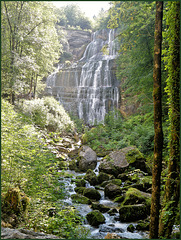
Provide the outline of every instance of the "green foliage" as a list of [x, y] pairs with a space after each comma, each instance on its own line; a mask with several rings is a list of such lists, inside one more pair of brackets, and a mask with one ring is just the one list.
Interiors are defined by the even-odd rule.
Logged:
[[45, 128], [53, 132], [59, 132], [73, 130], [74, 128], [74, 124], [71, 120], [69, 116], [65, 111], [63, 107], [59, 103], [59, 102], [52, 97], [45, 97], [42, 99], [26, 100], [23, 102], [23, 106], [21, 106], [23, 113], [26, 114], [30, 115], [32, 120], [35, 124], [36, 125], [42, 128]]
[[[1, 130], [2, 144], [1, 155], [2, 163], [1, 167], [2, 171], [1, 180], [1, 189], [3, 194], [7, 192], [9, 188], [17, 188], [28, 196], [30, 200], [30, 204], [28, 214], [26, 218], [26, 222], [20, 222], [20, 226], [30, 229], [52, 233], [61, 237], [69, 238], [73, 236], [78, 238], [87, 235], [86, 229], [82, 228], [82, 220], [73, 208], [62, 209], [59, 201], [65, 196], [63, 185], [58, 181], [64, 172], [58, 172], [59, 161], [56, 157], [46, 146], [46, 140], [48, 136], [47, 132], [38, 131], [34, 123], [30, 117], [20, 112], [16, 112], [11, 104], [2, 99], [2, 125]], [[54, 111], [58, 111], [56, 102], [50, 101], [52, 99], [46, 99], [46, 109], [50, 109], [53, 110], [53, 105], [55, 102]], [[49, 211], [53, 208], [57, 214], [52, 217], [50, 216]], [[54, 137], [56, 133], [52, 133]]]
[[110, 16], [108, 11], [104, 11], [104, 9], [101, 9], [98, 15], [93, 17], [94, 21], [94, 28], [95, 32], [97, 30], [99, 30], [107, 28], [107, 25], [110, 18]]
[[59, 20], [58, 21], [58, 25], [63, 26], [67, 28], [71, 28], [73, 27], [76, 29], [83, 30], [87, 29], [85, 30], [91, 29], [91, 22], [80, 9], [76, 4], [71, 4], [64, 7], [56, 9], [56, 13]]
[[22, 94], [27, 93], [33, 89], [35, 90], [40, 80], [55, 68], [52, 65], [58, 61], [59, 53], [61, 46], [58, 40], [57, 32], [55, 27], [56, 19], [53, 9], [49, 2], [23, 1], [16, 1], [16, 3], [9, 1], [4, 1], [1, 6], [2, 14], [1, 25], [3, 34], [2, 35], [2, 60], [1, 58], [2, 70], [1, 74], [2, 80], [2, 94], [12, 95], [13, 94]]
[[131, 146], [135, 146], [143, 153], [147, 155], [151, 154], [153, 150], [154, 131], [153, 126], [153, 114], [147, 114], [143, 116], [139, 115], [140, 116], [133, 116], [128, 119], [123, 120], [120, 113], [118, 112], [115, 118], [115, 113], [111, 113], [107, 114], [105, 118], [105, 125], [99, 124], [95, 127], [90, 130], [86, 129], [83, 137], [92, 148], [92, 149], [99, 152], [100, 147], [106, 150], [118, 150], [125, 147]]

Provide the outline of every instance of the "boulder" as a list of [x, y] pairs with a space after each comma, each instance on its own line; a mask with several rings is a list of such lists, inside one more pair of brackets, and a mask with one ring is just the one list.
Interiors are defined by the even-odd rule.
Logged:
[[73, 180], [75, 183], [77, 188], [78, 187], [85, 187], [86, 185], [86, 181], [83, 179], [75, 179]]
[[105, 181], [108, 181], [110, 178], [111, 177], [107, 174], [102, 172], [101, 171], [97, 177], [99, 185], [100, 184]]
[[150, 223], [148, 220], [140, 220], [136, 226], [136, 230], [141, 231], [149, 231], [149, 227]]
[[1, 230], [1, 239], [60, 239], [60, 237], [54, 235], [42, 233], [43, 232], [35, 232], [31, 230], [23, 229], [14, 229], [6, 228], [2, 227]]
[[115, 208], [113, 208], [109, 210], [108, 213], [111, 217], [112, 216], [118, 213], [118, 210]]
[[150, 208], [151, 204], [151, 194], [143, 192], [135, 188], [129, 188], [127, 192], [124, 194], [124, 198], [125, 196], [123, 203], [122, 201], [122, 205], [129, 205], [140, 204], [144, 203], [147, 207], [148, 208]]
[[84, 179], [88, 181], [92, 186], [93, 184], [93, 186], [98, 184], [98, 180], [96, 175], [93, 171], [92, 169], [88, 169], [85, 176], [84, 175]]
[[79, 159], [80, 157], [79, 164], [79, 168], [80, 170], [85, 172], [86, 171], [89, 169], [95, 169], [95, 168], [97, 164], [97, 156], [95, 152], [89, 147], [84, 145], [79, 151]]
[[101, 199], [101, 195], [96, 189], [92, 188], [87, 188], [83, 191], [83, 195], [88, 198], [92, 200], [96, 200], [97, 201]]
[[120, 177], [119, 173], [120, 174], [124, 173], [124, 172], [130, 168], [136, 168], [140, 169], [145, 172], [150, 174], [151, 173], [149, 168], [146, 163], [144, 157], [139, 150], [135, 147], [126, 147], [128, 148], [124, 148], [118, 151], [114, 151], [112, 152], [103, 159], [99, 167], [99, 171], [102, 172], [108, 173], [109, 174], [113, 174], [116, 178], [119, 174], [119, 179]]
[[123, 172], [128, 169], [129, 165], [125, 157], [125, 153], [120, 150], [121, 151], [116, 151], [112, 152], [104, 158], [100, 164], [99, 169], [100, 172], [104, 172], [108, 174], [113, 174], [115, 176], [119, 176], [117, 175]]
[[135, 228], [133, 225], [134, 224], [130, 224], [127, 228], [127, 231], [132, 232], [134, 232]]
[[96, 210], [93, 210], [93, 211], [87, 214], [86, 217], [87, 220], [91, 226], [96, 226], [96, 227], [100, 225], [101, 224], [105, 223], [105, 218], [100, 211]]
[[87, 187], [77, 187], [74, 189], [76, 193], [80, 194], [84, 194], [83, 193], [86, 188]]
[[76, 203], [87, 204], [91, 204], [91, 203], [90, 199], [84, 196], [77, 194], [72, 194], [71, 197], [72, 201]]
[[114, 198], [119, 196], [123, 193], [122, 192], [121, 188], [117, 185], [110, 183], [106, 185], [104, 190], [105, 196], [109, 197], [110, 199], [114, 199]]
[[122, 206], [119, 210], [119, 218], [121, 222], [131, 222], [140, 220], [145, 219], [149, 216], [150, 212], [150, 209], [144, 204], [136, 204], [134, 205], [128, 205]]
[[146, 165], [146, 160], [141, 152], [135, 147], [130, 147], [126, 149], [129, 149], [126, 154], [126, 158], [130, 166], [130, 167], [134, 167], [135, 169], [139, 169], [146, 173], [150, 174], [151, 176], [151, 170], [147, 164]]
[[98, 210], [103, 213], [108, 212], [110, 209], [110, 207], [104, 205], [96, 202], [92, 202], [92, 204], [91, 208], [94, 210]]

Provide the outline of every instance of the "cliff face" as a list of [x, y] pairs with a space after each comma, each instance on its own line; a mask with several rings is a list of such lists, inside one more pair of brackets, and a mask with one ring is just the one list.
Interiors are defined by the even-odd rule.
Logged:
[[82, 57], [85, 50], [87, 46], [91, 41], [91, 33], [87, 31], [79, 30], [72, 30], [64, 29], [64, 32], [66, 40], [63, 44], [63, 48], [64, 52], [68, 53], [71, 61], [77, 61]]

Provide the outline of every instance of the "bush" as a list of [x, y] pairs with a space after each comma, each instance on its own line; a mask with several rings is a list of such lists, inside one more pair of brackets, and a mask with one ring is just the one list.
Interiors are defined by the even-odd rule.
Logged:
[[32, 120], [35, 124], [36, 125], [43, 129], [45, 128], [50, 131], [57, 132], [73, 130], [74, 128], [74, 124], [71, 120], [69, 116], [64, 109], [62, 105], [52, 97], [44, 97], [46, 98], [30, 100], [25, 100], [23, 104], [22, 111], [30, 116], [31, 116]]

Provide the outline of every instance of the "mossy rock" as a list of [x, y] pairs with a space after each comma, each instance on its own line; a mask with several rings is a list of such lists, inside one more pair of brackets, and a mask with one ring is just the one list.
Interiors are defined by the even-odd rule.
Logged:
[[134, 224], [130, 224], [127, 228], [127, 231], [132, 232], [134, 232], [135, 228], [133, 225]]
[[114, 199], [114, 198], [122, 195], [122, 191], [120, 187], [119, 186], [112, 183], [110, 183], [106, 185], [104, 190], [105, 196], [109, 197], [110, 199]]
[[129, 175], [127, 174], [129, 173], [123, 173], [121, 174], [120, 174], [116, 177], [119, 179], [120, 179], [124, 182], [127, 180], [131, 180]]
[[86, 185], [86, 181], [83, 179], [75, 179], [74, 181], [76, 185], [76, 187], [85, 187]]
[[118, 210], [115, 208], [113, 208], [109, 210], [108, 213], [111, 217], [112, 216], [118, 213]]
[[146, 173], [147, 173], [151, 174], [151, 170], [148, 165], [147, 166], [146, 160], [143, 155], [136, 147], [132, 147], [126, 154], [126, 160], [127, 160], [129, 164], [129, 168], [133, 168], [132, 167], [136, 169], [139, 169], [145, 172]]
[[86, 217], [87, 220], [91, 226], [95, 226], [96, 227], [100, 225], [101, 224], [105, 223], [105, 218], [100, 211], [96, 210], [93, 210], [93, 211], [87, 214]]
[[69, 169], [72, 170], [77, 170], [77, 166], [76, 161], [74, 158], [73, 160], [69, 161]]
[[77, 187], [74, 189], [76, 193], [80, 194], [84, 194], [83, 193], [86, 188], [87, 187]]
[[136, 226], [136, 230], [141, 231], [149, 231], [149, 227], [150, 223], [147, 221], [140, 221]]
[[123, 202], [122, 201], [122, 205], [131, 205], [144, 203], [149, 209], [151, 205], [151, 195], [147, 193], [141, 191], [135, 188], [129, 188], [127, 192], [125, 194], [125, 198]]
[[101, 171], [97, 177], [99, 185], [100, 184], [104, 182], [104, 181], [108, 181], [110, 178], [111, 177], [107, 174], [102, 172]]
[[91, 208], [94, 210], [98, 210], [103, 213], [108, 212], [110, 209], [110, 207], [104, 205], [96, 202], [92, 202], [92, 204]]
[[101, 199], [101, 194], [95, 189], [91, 188], [87, 188], [83, 191], [83, 195], [92, 200], [93, 200], [97, 201]]
[[122, 185], [122, 183], [121, 179], [113, 179], [109, 182], [114, 184], [120, 186]]
[[119, 210], [119, 217], [120, 221], [125, 222], [132, 222], [145, 219], [149, 216], [150, 212], [150, 209], [144, 204], [136, 204], [134, 205], [128, 205], [122, 206]]
[[77, 203], [86, 204], [91, 204], [91, 203], [90, 199], [84, 196], [77, 194], [72, 194], [71, 197], [73, 202]]
[[98, 180], [96, 175], [92, 169], [88, 169], [85, 176], [84, 175], [84, 179], [88, 181], [90, 184], [94, 186], [98, 184]]
[[122, 203], [124, 201], [125, 197], [124, 195], [120, 196], [119, 196], [114, 199], [114, 202]]
[[22, 192], [21, 193], [19, 188], [10, 188], [6, 194], [5, 193], [4, 199], [2, 203], [2, 212], [4, 212], [9, 215], [13, 214], [26, 216], [28, 211], [28, 206], [30, 201], [28, 197]]

